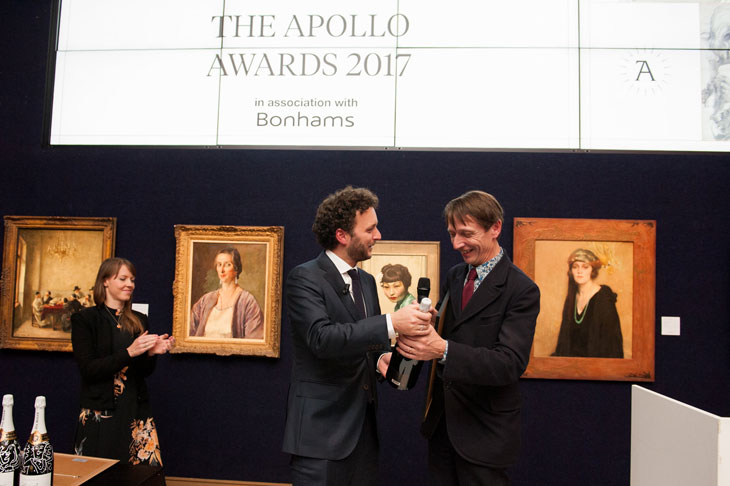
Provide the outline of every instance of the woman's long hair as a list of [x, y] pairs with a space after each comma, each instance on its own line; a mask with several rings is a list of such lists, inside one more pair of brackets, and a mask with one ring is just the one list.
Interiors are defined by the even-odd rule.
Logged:
[[[104, 283], [107, 279], [116, 277], [123, 265], [127, 267], [132, 275], [136, 277], [136, 270], [133, 264], [127, 259], [114, 257], [104, 260], [99, 268], [93, 289], [94, 301], [100, 310], [105, 306], [106, 290]], [[118, 317], [118, 321], [122, 330], [133, 336], [140, 334], [144, 331], [140, 320], [131, 309], [132, 301], [131, 297], [124, 304]]]
[[574, 318], [574, 313], [576, 304], [575, 301], [578, 288], [577, 284], [574, 279], [572, 271], [572, 264], [577, 261], [588, 263], [592, 267], [591, 272], [591, 280], [595, 280], [601, 267], [601, 263], [597, 256], [591, 251], [587, 249], [575, 249], [570, 255], [568, 259], [568, 268], [567, 272], [568, 278], [568, 289], [563, 311], [563, 320]]

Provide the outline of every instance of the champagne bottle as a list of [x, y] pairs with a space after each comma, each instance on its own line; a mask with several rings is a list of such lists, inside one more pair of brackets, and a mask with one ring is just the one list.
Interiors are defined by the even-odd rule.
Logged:
[[2, 405], [3, 409], [2, 416], [0, 423], [0, 486], [17, 486], [20, 467], [20, 447], [18, 442], [13, 420], [12, 411], [14, 402], [13, 395], [7, 394], [3, 396]]
[[44, 396], [37, 396], [35, 402], [35, 415], [31, 433], [27, 443], [24, 448], [22, 465], [20, 475], [19, 486], [49, 486], [53, 484], [53, 473], [54, 463], [53, 450], [49, 440], [45, 423], [45, 414], [46, 400]]
[[[406, 358], [396, 351], [394, 351], [391, 357], [390, 363], [386, 373], [386, 381], [392, 386], [399, 390], [408, 390], [414, 387], [417, 381], [422, 365], [421, 361]], [[431, 300], [426, 297], [420, 301], [419, 310], [427, 313], [431, 305]]]

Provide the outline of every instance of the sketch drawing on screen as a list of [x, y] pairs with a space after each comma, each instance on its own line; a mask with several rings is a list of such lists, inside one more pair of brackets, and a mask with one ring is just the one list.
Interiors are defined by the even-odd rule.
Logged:
[[725, 3], [714, 6], [711, 10], [706, 6], [707, 15], [702, 15], [706, 20], [707, 29], [703, 35], [704, 46], [707, 50], [704, 53], [702, 102], [705, 110], [703, 122], [703, 134], [705, 139], [724, 140], [730, 140], [730, 4]]
[[226, 247], [216, 253], [213, 265], [218, 281], [217, 289], [205, 293], [193, 306], [191, 312], [189, 335], [193, 336], [215, 338], [236, 338], [259, 339], [263, 338], [263, 315], [260, 307], [253, 295], [239, 286], [238, 280], [242, 270], [242, 263], [239, 251], [232, 247]]
[[590, 249], [579, 248], [573, 251], [568, 258], [568, 289], [563, 308], [561, 324], [556, 349], [552, 356], [623, 358], [623, 341], [619, 316], [616, 307], [617, 295], [608, 285], [598, 284], [596, 280], [603, 263]]

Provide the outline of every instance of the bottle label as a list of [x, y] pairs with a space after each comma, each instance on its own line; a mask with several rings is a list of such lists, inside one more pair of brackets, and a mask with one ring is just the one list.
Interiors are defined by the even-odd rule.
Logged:
[[23, 456], [23, 461], [21, 471], [21, 476], [27, 476], [34, 477], [54, 472], [53, 471], [54, 464], [53, 449], [49, 441], [36, 446], [26, 445]]
[[20, 448], [17, 441], [2, 441], [0, 444], [0, 472], [5, 473], [9, 472], [11, 473], [20, 467]]
[[15, 472], [12, 471], [8, 472], [4, 472], [0, 473], [0, 486], [13, 486], [14, 473]]
[[20, 479], [19, 486], [51, 486], [52, 473], [48, 473], [36, 476], [32, 476], [20, 475]]

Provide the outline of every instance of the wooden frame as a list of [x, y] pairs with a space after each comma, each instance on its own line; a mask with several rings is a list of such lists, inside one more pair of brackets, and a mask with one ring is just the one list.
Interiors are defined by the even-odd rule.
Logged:
[[371, 258], [359, 263], [360, 267], [374, 276], [377, 284], [381, 289], [378, 294], [381, 313], [392, 312], [396, 304], [388, 299], [382, 290], [382, 270], [385, 264], [400, 264], [407, 268], [411, 276], [411, 284], [407, 291], [415, 297], [419, 278], [427, 276], [430, 280], [431, 290], [429, 295], [435, 307], [439, 298], [440, 287], [439, 282], [440, 271], [439, 266], [440, 242], [390, 241], [380, 241], [374, 246]]
[[[77, 305], [70, 302], [75, 299], [82, 305], [93, 305], [91, 291], [100, 265], [103, 260], [113, 256], [116, 226], [116, 218], [4, 216], [5, 229], [0, 301], [0, 347], [31, 350], [72, 351], [69, 316]], [[49, 292], [52, 301], [44, 303], [40, 302]], [[40, 300], [36, 302], [36, 292], [40, 293]]]
[[[516, 264], [537, 283], [541, 291], [541, 310], [538, 320], [529, 364], [523, 377], [530, 378], [635, 381], [654, 381], [655, 286], [655, 256], [656, 222], [645, 220], [610, 220], [514, 218], [514, 259]], [[618, 296], [616, 306], [623, 338], [623, 358], [556, 356], [552, 355], [556, 350], [568, 285], [568, 257], [579, 248], [588, 249], [597, 256], [601, 265], [594, 282], [609, 286]]]
[[[282, 264], [284, 228], [279, 226], [261, 227], [175, 225], [176, 247], [176, 265], [174, 286], [173, 334], [177, 342], [171, 352], [176, 353], [190, 352], [223, 355], [245, 355], [279, 357], [280, 349]], [[205, 327], [216, 303], [220, 283], [214, 267], [216, 257], [224, 248], [233, 248], [240, 255], [242, 267], [237, 284], [243, 289], [233, 309], [233, 315], [227, 318], [231, 321], [230, 336], [210, 336]], [[250, 334], [249, 324], [256, 321], [263, 324], [256, 324], [255, 334]], [[259, 308], [263, 318], [256, 317]]]

